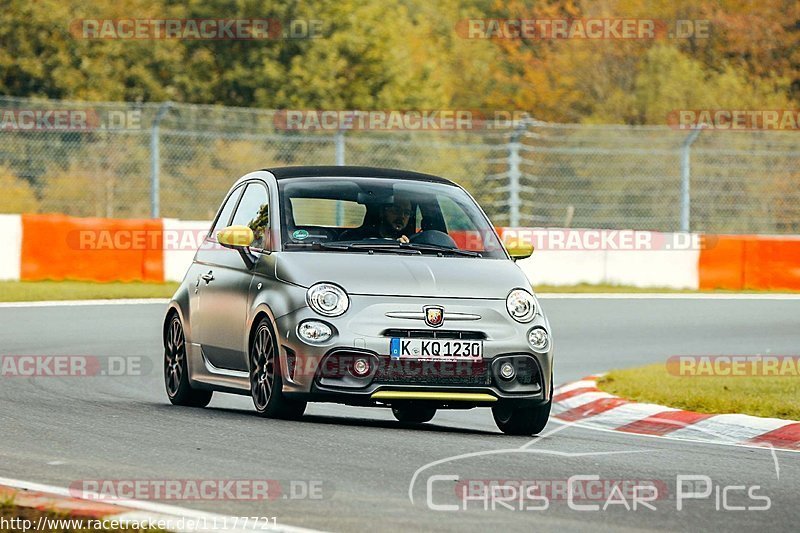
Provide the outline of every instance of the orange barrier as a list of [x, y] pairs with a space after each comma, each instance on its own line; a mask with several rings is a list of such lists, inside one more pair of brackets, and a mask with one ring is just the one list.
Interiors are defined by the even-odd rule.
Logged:
[[[20, 262], [20, 279], [26, 280], [146, 281], [161, 282], [165, 279], [164, 227], [161, 219], [131, 219], [78, 218], [61, 215], [22, 215], [22, 244]], [[698, 264], [699, 289], [727, 289], [800, 290], [800, 236], [709, 235], [704, 237]], [[461, 248], [482, 249], [480, 235], [472, 231], [455, 232], [454, 237]], [[513, 238], [516, 234], [504, 228], [497, 228], [499, 234]]]
[[111, 281], [164, 281], [163, 222], [159, 219], [129, 219], [79, 218], [60, 215], [22, 215], [21, 280], [77, 280], [106, 282]]
[[713, 245], [701, 250], [699, 262], [699, 289], [779, 289], [800, 290], [800, 238], [794, 237], [742, 235], [721, 235]]
[[479, 231], [459, 230], [454, 230], [449, 232], [449, 235], [460, 249], [475, 251], [482, 251], [486, 249], [483, 237]]

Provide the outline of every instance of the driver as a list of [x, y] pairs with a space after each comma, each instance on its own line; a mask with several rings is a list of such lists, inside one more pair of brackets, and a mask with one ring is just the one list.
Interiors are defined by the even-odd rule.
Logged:
[[395, 198], [395, 202], [382, 206], [381, 211], [380, 222], [377, 229], [380, 237], [394, 239], [402, 243], [409, 243], [409, 238], [403, 232], [407, 226], [412, 213], [412, 205], [410, 199]]
[[354, 240], [359, 240], [373, 238], [380, 238], [393, 239], [403, 243], [409, 243], [409, 237], [403, 233], [407, 226], [413, 211], [413, 207], [410, 199], [394, 196], [394, 202], [380, 206], [379, 219], [377, 225], [369, 225], [349, 233], [346, 238]]

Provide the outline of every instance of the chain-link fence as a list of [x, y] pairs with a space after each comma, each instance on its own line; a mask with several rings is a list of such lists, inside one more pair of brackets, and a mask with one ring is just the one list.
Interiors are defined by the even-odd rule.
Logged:
[[704, 131], [690, 139], [691, 132], [662, 127], [647, 127], [553, 124], [530, 121], [508, 127], [501, 124], [458, 130], [288, 130], [281, 127], [280, 111], [177, 104], [83, 103], [0, 98], [0, 213], [58, 212], [77, 216], [211, 218], [223, 196], [235, 179], [251, 170], [275, 166], [341, 164], [402, 168], [442, 175], [461, 184], [474, 195], [497, 225], [654, 229], [738, 233], [800, 233], [800, 133], [793, 131]]

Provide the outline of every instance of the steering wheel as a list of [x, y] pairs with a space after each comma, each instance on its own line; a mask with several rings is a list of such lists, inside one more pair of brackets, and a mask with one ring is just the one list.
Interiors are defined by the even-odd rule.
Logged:
[[410, 236], [409, 242], [413, 243], [433, 245], [448, 248], [457, 249], [458, 247], [455, 241], [447, 233], [437, 230], [425, 230]]

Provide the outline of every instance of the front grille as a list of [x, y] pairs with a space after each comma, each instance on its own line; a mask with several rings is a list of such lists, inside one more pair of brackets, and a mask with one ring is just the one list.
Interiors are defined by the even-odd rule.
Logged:
[[427, 330], [421, 329], [398, 329], [394, 328], [384, 330], [382, 334], [386, 337], [440, 339], [475, 340], [486, 340], [486, 334], [479, 331], [469, 331], [447, 330], [431, 329]]
[[491, 379], [488, 364], [482, 361], [426, 361], [382, 358], [374, 382], [381, 384], [434, 385], [442, 386], [453, 385], [466, 385], [483, 386], [491, 384]]

